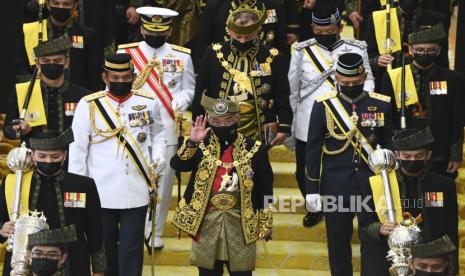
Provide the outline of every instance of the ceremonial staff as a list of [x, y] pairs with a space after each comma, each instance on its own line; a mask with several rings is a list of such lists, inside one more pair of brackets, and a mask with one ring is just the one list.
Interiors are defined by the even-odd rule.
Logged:
[[[184, 134], [183, 123], [185, 119], [183, 117], [183, 113], [177, 109], [174, 111], [175, 115], [175, 121], [176, 131], [178, 135], [178, 148], [180, 148], [184, 142]], [[181, 199], [181, 186], [182, 180], [181, 175], [181, 171], [177, 170], [176, 170], [175, 174], [177, 179], [177, 200], [178, 206]], [[178, 227], [177, 234], [179, 240], [181, 237], [181, 231]]]
[[[391, 33], [391, 9], [393, 2], [392, 0], [388, 0], [386, 4], [386, 46], [387, 54], [391, 54], [392, 52], [393, 44], [392, 46]], [[390, 62], [387, 66], [387, 70], [391, 70], [392, 69], [392, 65]]]
[[[16, 124], [26, 119], [27, 111], [27, 109], [29, 105], [36, 79], [37, 79], [38, 72], [39, 70], [37, 66], [36, 65], [33, 71], [31, 79], [29, 83], [25, 99], [21, 109], [19, 119], [14, 121], [13, 123]], [[41, 44], [43, 41], [43, 23], [42, 25], [43, 17], [43, 10], [45, 2], [45, 0], [38, 0], [39, 7], [38, 16], [38, 44]], [[21, 130], [20, 127], [17, 133], [17, 139], [21, 138], [22, 134], [21, 135]]]
[[404, 54], [402, 56], [402, 62], [401, 81], [401, 112], [400, 125], [401, 129], [405, 129], [406, 127], [406, 118], [405, 114], [406, 108], [406, 93], [405, 89], [406, 75], [405, 77], [406, 71], [405, 73], [406, 69], [405, 60], [406, 58]]
[[155, 274], [155, 237], [156, 215], [156, 209], [158, 197], [158, 191], [160, 174], [157, 171], [157, 164], [153, 163], [152, 156], [153, 149], [152, 146], [149, 146], [149, 154], [151, 170], [152, 170], [150, 179], [151, 179], [150, 203], [149, 206], [149, 217], [151, 217], [151, 225], [150, 244], [151, 266], [151, 275], [154, 276]]

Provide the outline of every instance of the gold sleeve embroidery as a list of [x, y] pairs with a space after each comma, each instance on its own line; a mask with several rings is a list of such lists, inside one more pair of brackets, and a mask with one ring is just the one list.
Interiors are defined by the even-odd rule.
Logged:
[[258, 214], [259, 235], [259, 239], [263, 239], [268, 231], [272, 228], [273, 222], [273, 205], [272, 207], [271, 203], [267, 209], [260, 210], [258, 211], [259, 215]]
[[192, 158], [197, 151], [198, 149], [198, 147], [193, 147], [195, 148], [189, 147], [186, 146], [187, 142], [185, 142], [178, 151], [177, 153], [181, 160], [185, 160], [184, 161]]

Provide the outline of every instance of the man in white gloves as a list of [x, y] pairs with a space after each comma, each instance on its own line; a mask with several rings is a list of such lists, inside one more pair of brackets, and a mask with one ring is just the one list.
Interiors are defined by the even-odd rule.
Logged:
[[[372, 194], [368, 178], [373, 174], [367, 164], [368, 154], [378, 145], [389, 148], [391, 144], [392, 130], [390, 97], [371, 92], [365, 92], [364, 87], [367, 76], [362, 55], [355, 53], [343, 53], [338, 58], [335, 75], [336, 83], [336, 89], [316, 99], [310, 118], [306, 151], [306, 201], [309, 212], [323, 211], [326, 225], [329, 257], [332, 276], [351, 276], [353, 272], [351, 242], [353, 231], [353, 220], [355, 215], [361, 211], [363, 200]], [[365, 232], [359, 231], [362, 261], [361, 276], [384, 275], [387, 271], [379, 271], [380, 266], [373, 265], [381, 253], [386, 256], [386, 251], [379, 250], [385, 246], [380, 242], [370, 238]], [[323, 203], [320, 194], [323, 195]]]
[[107, 258], [107, 270], [104, 275], [115, 276], [121, 275], [130, 276], [142, 276], [144, 244], [144, 225], [149, 201], [150, 177], [163, 171], [165, 164], [166, 136], [160, 114], [160, 105], [153, 93], [132, 90], [132, 84], [135, 79], [134, 68], [130, 55], [126, 54], [114, 54], [106, 58], [102, 78], [109, 89], [84, 97], [78, 104], [72, 126], [75, 136], [75, 142], [70, 145], [69, 171], [93, 178], [97, 186], [102, 206], [102, 220], [105, 250]]

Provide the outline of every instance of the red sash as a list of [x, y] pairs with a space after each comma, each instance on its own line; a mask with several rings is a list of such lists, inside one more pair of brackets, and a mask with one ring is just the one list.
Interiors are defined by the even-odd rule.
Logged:
[[[218, 192], [219, 188], [220, 190], [222, 180], [222, 176], [225, 174], [229, 174], [233, 169], [232, 167], [228, 169], [221, 166], [220, 165], [217, 169], [215, 178], [212, 187], [212, 191], [214, 192]], [[227, 163], [231, 163], [235, 160], [233, 160], [232, 152], [233, 146], [231, 145], [230, 144], [223, 154], [220, 159], [223, 162]]]
[[[152, 69], [149, 76], [146, 81], [149, 86], [154, 92], [157, 96], [174, 121], [175, 115], [172, 109], [171, 104], [173, 98], [170, 92], [164, 83], [160, 79], [156, 71]], [[146, 64], [149, 64], [147, 59], [142, 52], [138, 46], [134, 48], [128, 48], [124, 50], [132, 57], [135, 66], [138, 72], [141, 72]]]

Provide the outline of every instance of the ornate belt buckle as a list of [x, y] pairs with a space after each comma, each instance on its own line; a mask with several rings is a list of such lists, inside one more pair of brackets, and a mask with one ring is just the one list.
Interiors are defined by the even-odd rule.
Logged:
[[237, 200], [236, 199], [233, 195], [229, 194], [217, 194], [212, 197], [211, 200], [212, 205], [219, 210], [225, 210], [232, 209], [235, 205]]

